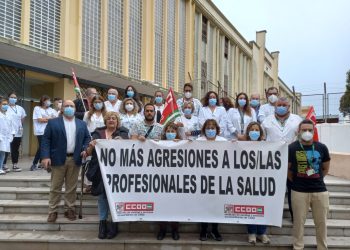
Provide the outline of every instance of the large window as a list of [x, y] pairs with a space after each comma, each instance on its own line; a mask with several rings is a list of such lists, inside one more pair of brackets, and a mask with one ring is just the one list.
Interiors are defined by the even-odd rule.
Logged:
[[123, 16], [124, 0], [115, 0], [109, 1], [108, 12], [108, 69], [113, 72], [122, 73], [123, 67]]
[[60, 37], [60, 14], [61, 0], [53, 0], [49, 1], [45, 0], [30, 0], [30, 35], [29, 44], [37, 48], [50, 52], [59, 53]]
[[208, 19], [204, 16], [202, 16], [202, 41], [205, 43], [207, 43], [208, 29]]
[[2, 37], [9, 38], [13, 40], [18, 41], [20, 40], [21, 22], [21, 0], [0, 0], [0, 36]]
[[129, 76], [137, 79], [141, 79], [141, 59], [142, 37], [142, 0], [129, 0], [130, 7], [130, 11], [129, 36]]
[[163, 56], [163, 6], [164, 0], [155, 0], [155, 11], [154, 9], [155, 17], [155, 66], [154, 71], [155, 83], [159, 84], [160, 86], [162, 83], [162, 76]]
[[185, 82], [186, 72], [185, 64], [186, 60], [186, 34], [187, 36], [186, 29], [186, 1], [184, 0], [180, 0], [179, 9], [179, 61], [178, 82], [178, 91], [182, 90]]
[[82, 62], [96, 66], [100, 67], [100, 33], [101, 27], [100, 29], [101, 17], [101, 4], [100, 0], [83, 0], [83, 8], [82, 37]]
[[175, 63], [175, 22], [176, 10], [175, 8], [176, 4], [176, 0], [168, 0], [167, 5], [167, 87], [170, 87], [174, 88], [174, 83]]

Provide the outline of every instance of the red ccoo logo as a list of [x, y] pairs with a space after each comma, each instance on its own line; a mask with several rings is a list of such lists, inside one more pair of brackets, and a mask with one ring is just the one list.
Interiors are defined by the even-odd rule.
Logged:
[[264, 206], [248, 205], [234, 205], [233, 208], [235, 214], [243, 214], [260, 215], [264, 215]]
[[124, 204], [124, 210], [125, 212], [136, 211], [153, 211], [154, 209], [154, 203], [152, 202], [127, 202], [125, 203]]

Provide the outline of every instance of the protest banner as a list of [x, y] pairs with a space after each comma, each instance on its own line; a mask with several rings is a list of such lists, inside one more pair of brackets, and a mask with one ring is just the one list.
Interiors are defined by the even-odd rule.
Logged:
[[113, 221], [163, 221], [259, 224], [281, 226], [286, 185], [288, 157], [288, 145], [284, 142], [244, 142], [176, 141], [158, 141], [148, 140], [144, 142], [133, 140], [98, 140], [96, 148], [102, 175]]

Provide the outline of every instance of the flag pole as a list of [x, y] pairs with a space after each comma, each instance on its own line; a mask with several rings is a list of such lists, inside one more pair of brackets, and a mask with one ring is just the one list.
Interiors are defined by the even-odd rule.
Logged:
[[84, 111], [87, 112], [86, 106], [85, 106], [81, 91], [80, 87], [77, 80], [75, 72], [73, 68], [71, 68], [73, 77], [74, 85], [75, 83], [75, 89], [74, 87], [75, 92], [79, 92], [78, 93], [83, 105]]

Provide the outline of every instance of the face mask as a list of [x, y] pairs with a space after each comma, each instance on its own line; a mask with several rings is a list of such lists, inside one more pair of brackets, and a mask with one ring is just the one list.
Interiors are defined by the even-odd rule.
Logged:
[[184, 114], [187, 115], [191, 115], [192, 114], [192, 110], [188, 108], [185, 108], [184, 110]]
[[64, 115], [69, 117], [73, 117], [74, 115], [75, 109], [72, 107], [65, 107], [64, 110]]
[[216, 130], [214, 129], [206, 129], [205, 132], [207, 138], [214, 138], [216, 135]]
[[283, 116], [287, 114], [288, 110], [288, 108], [284, 106], [277, 106], [275, 109], [275, 113], [280, 116]]
[[185, 92], [185, 94], [184, 94], [187, 99], [191, 98], [192, 96], [192, 92]]
[[257, 141], [259, 139], [260, 135], [260, 131], [250, 131], [249, 134], [250, 139], [253, 141]]
[[238, 103], [240, 107], [244, 107], [246, 104], [246, 100], [244, 99], [240, 99], [239, 98]]
[[51, 105], [51, 101], [47, 100], [49, 101], [45, 101], [45, 106], [48, 107]]
[[127, 91], [127, 96], [131, 98], [135, 97], [134, 96], [134, 91], [130, 90]]
[[216, 106], [217, 100], [216, 98], [210, 98], [209, 101], [209, 105], [212, 106]]
[[126, 104], [125, 106], [125, 110], [127, 110], [129, 112], [133, 110], [134, 109], [134, 105], [132, 104]]
[[275, 95], [270, 95], [268, 98], [269, 102], [271, 103], [275, 103], [278, 99], [279, 98]]
[[116, 100], [116, 95], [112, 94], [108, 94], [108, 99], [109, 101], [113, 101]]
[[103, 103], [95, 103], [93, 104], [95, 109], [97, 110], [101, 110], [103, 107]]
[[17, 102], [17, 98], [9, 98], [9, 102], [12, 106], [13, 105]]
[[169, 140], [174, 140], [176, 137], [176, 133], [170, 132], [166, 132], [166, 139]]
[[312, 133], [308, 131], [305, 132], [304, 131], [301, 135], [301, 138], [305, 141], [311, 141], [313, 138], [313, 133]]
[[256, 107], [260, 104], [259, 100], [254, 99], [252, 100], [251, 100], [250, 104], [252, 107]]
[[162, 97], [157, 97], [159, 96], [155, 97], [155, 102], [158, 103], [162, 103], [163, 99]]
[[6, 105], [2, 105], [1, 109], [3, 109], [1, 110], [6, 112], [8, 109], [9, 105], [5, 104]]

